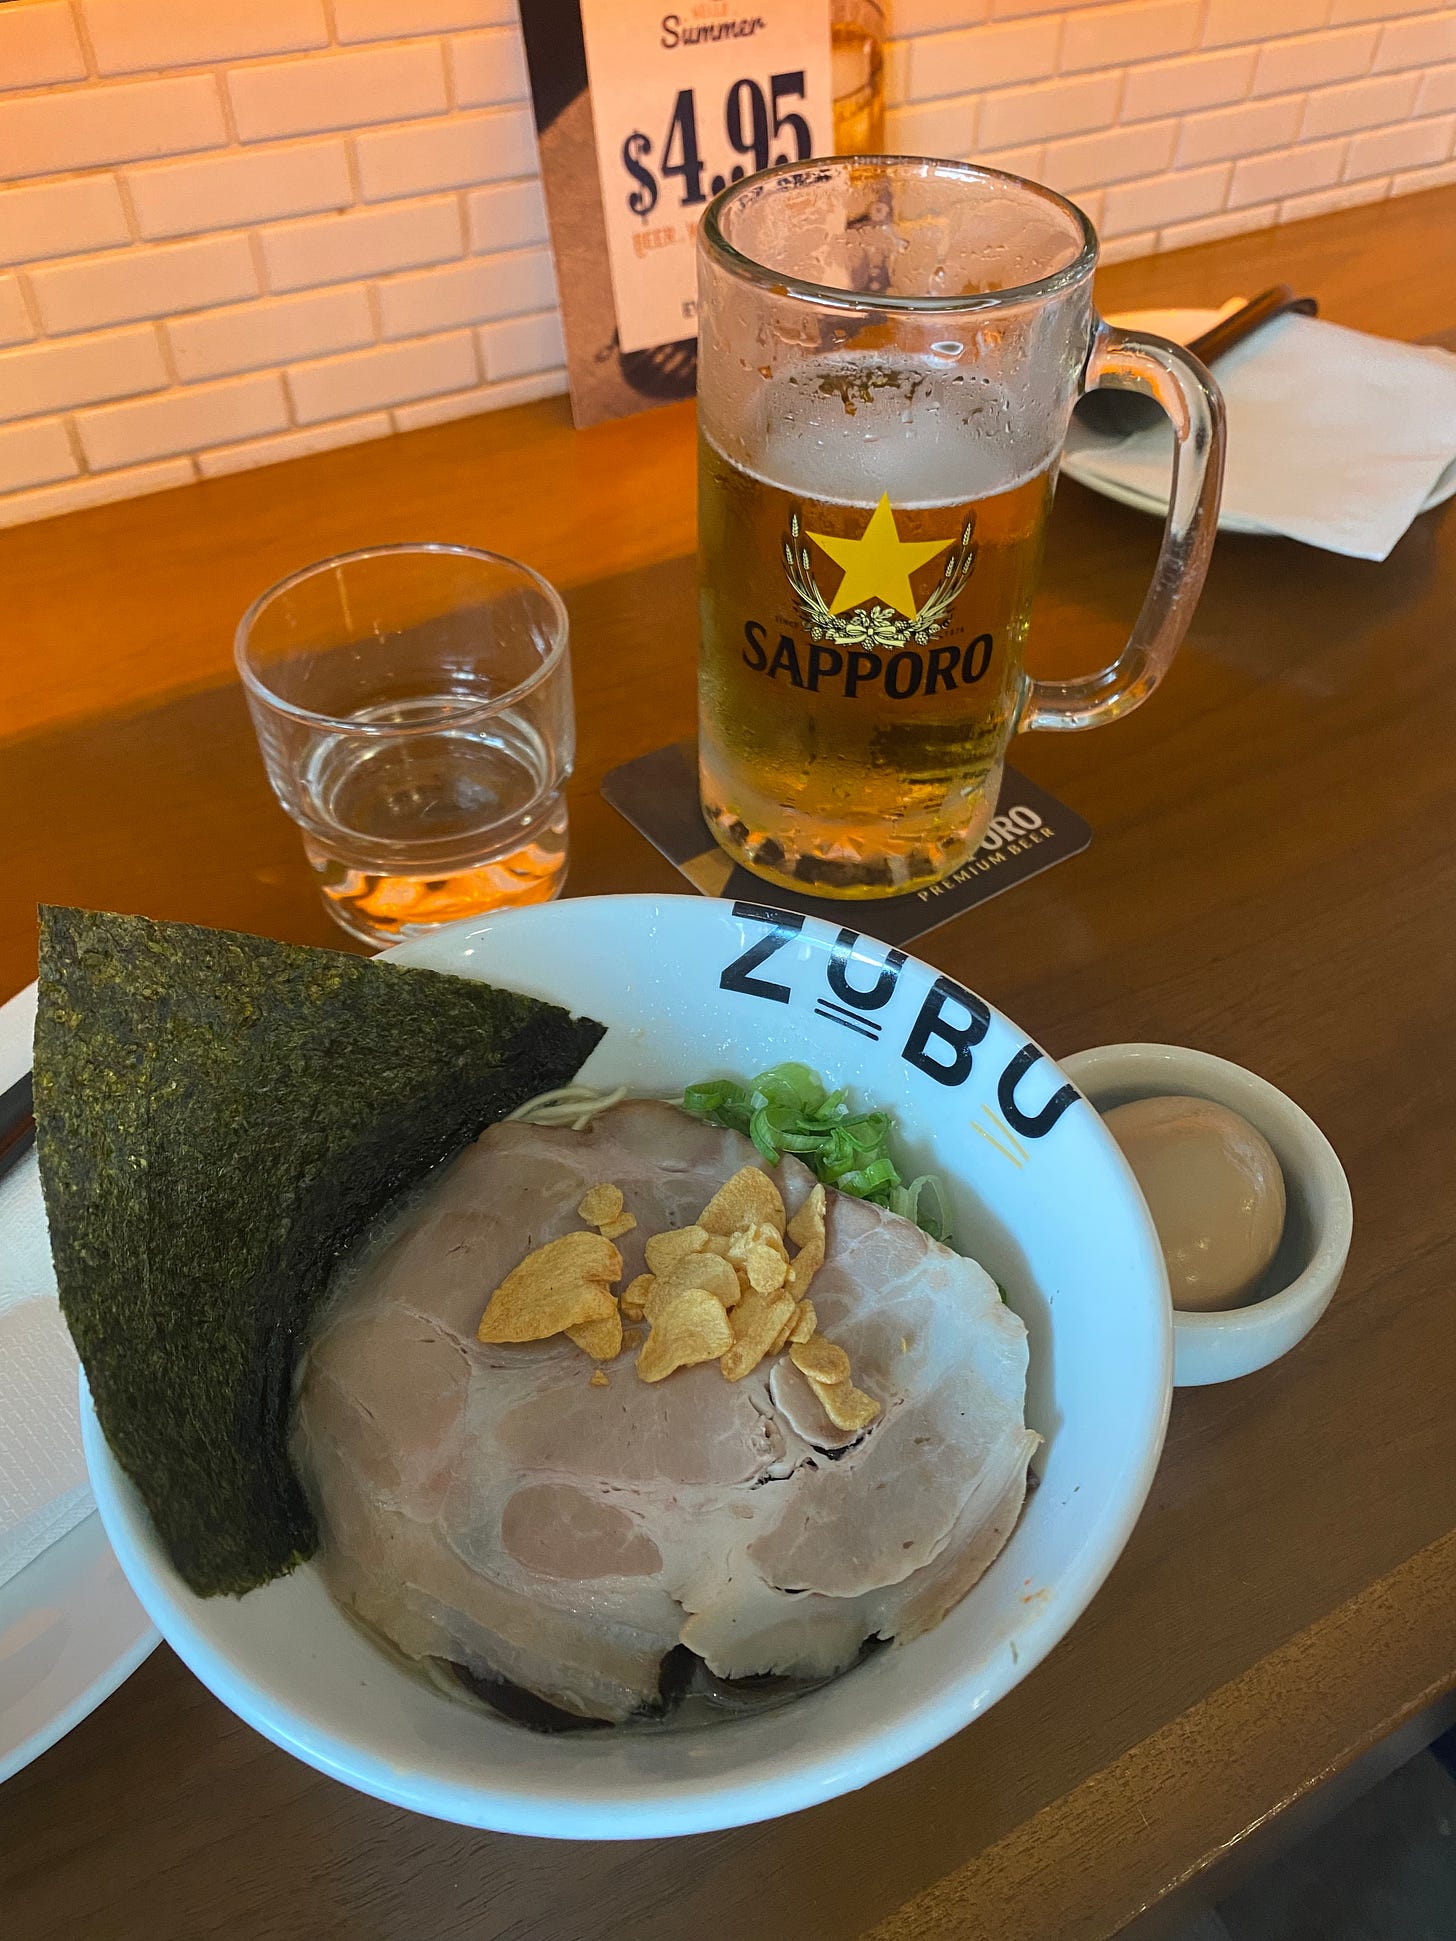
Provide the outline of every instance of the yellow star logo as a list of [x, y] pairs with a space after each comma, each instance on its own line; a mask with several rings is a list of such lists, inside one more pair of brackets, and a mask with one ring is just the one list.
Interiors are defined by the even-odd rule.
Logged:
[[918, 608], [910, 587], [910, 574], [949, 547], [954, 541], [901, 542], [887, 492], [881, 497], [862, 536], [857, 540], [813, 533], [807, 534], [844, 572], [829, 611], [835, 615], [876, 597], [908, 618], [915, 618]]

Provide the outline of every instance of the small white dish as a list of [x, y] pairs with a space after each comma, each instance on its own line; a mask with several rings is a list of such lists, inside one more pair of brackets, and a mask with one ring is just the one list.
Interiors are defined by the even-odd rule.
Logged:
[[[1068, 434], [1060, 470], [1088, 489], [1119, 504], [1163, 518], [1169, 509], [1166, 490], [1161, 496], [1139, 490], [1127, 482], [1108, 477], [1096, 465], [1097, 448], [1107, 446], [1107, 439], [1083, 427], [1074, 415]], [[1107, 321], [1118, 328], [1151, 332], [1186, 346], [1230, 312], [1242, 306], [1243, 297], [1231, 298], [1222, 308], [1183, 308], [1135, 311], [1108, 316]], [[1218, 519], [1218, 530], [1252, 536], [1269, 536], [1268, 529], [1253, 519], [1223, 507]], [[1420, 510], [1429, 511], [1456, 495], [1456, 461], [1452, 461], [1433, 486]]]
[[1287, 1208], [1284, 1236], [1258, 1296], [1243, 1307], [1216, 1312], [1174, 1312], [1174, 1386], [1197, 1386], [1238, 1378], [1270, 1364], [1299, 1342], [1323, 1315], [1340, 1281], [1350, 1246], [1353, 1218], [1350, 1189], [1337, 1155], [1317, 1125], [1298, 1105], [1266, 1080], [1229, 1061], [1190, 1048], [1155, 1044], [1123, 1044], [1092, 1048], [1061, 1060], [1062, 1066], [1099, 1112], [1144, 1096], [1173, 1095], [1205, 1098], [1237, 1111], [1270, 1142], [1285, 1177]]
[[[83, 1393], [83, 1435], [97, 1505], [131, 1584], [170, 1645], [208, 1687], [246, 1722], [309, 1764], [384, 1800], [460, 1824], [558, 1838], [640, 1840], [754, 1822], [840, 1796], [908, 1762], [958, 1731], [1021, 1680], [1070, 1629], [1111, 1569], [1140, 1512], [1160, 1456], [1170, 1396], [1172, 1351], [1166, 1274], [1149, 1214], [1115, 1141], [1050, 1060], [1006, 1017], [926, 966], [855, 934], [851, 907], [834, 923], [703, 898], [614, 896], [543, 904], [463, 923], [389, 953], [393, 961], [484, 979], [571, 1005], [609, 1027], [582, 1072], [588, 1082], [664, 1097], [711, 1073], [748, 1075], [784, 1058], [800, 1059], [895, 1113], [907, 1163], [943, 1174], [959, 1239], [1003, 1285], [1031, 1335], [1027, 1422], [1046, 1439], [1033, 1464], [1041, 1479], [1002, 1555], [938, 1628], [779, 1710], [700, 1730], [540, 1736], [446, 1696], [400, 1667], [342, 1614], [312, 1563], [244, 1597], [197, 1598], [173, 1569], [138, 1495], [112, 1456]], [[824, 1000], [836, 994], [870, 1020], [846, 1026]]]

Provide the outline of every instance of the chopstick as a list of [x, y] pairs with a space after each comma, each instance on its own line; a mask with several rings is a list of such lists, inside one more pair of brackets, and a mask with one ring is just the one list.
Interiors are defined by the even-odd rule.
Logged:
[[33, 1106], [32, 1076], [28, 1071], [0, 1096], [0, 1179], [9, 1173], [33, 1145], [36, 1134]]
[[1190, 342], [1186, 348], [1206, 364], [1211, 364], [1229, 349], [1280, 315], [1287, 313], [1317, 315], [1317, 299], [1298, 296], [1289, 284], [1278, 284], [1263, 291]]

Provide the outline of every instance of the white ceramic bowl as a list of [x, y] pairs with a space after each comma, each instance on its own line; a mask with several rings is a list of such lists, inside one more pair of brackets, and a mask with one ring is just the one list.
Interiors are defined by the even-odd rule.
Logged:
[[567, 1003], [610, 1027], [584, 1070], [587, 1079], [667, 1096], [707, 1074], [747, 1075], [784, 1058], [802, 1059], [897, 1115], [908, 1160], [947, 1177], [958, 1239], [1004, 1284], [1031, 1332], [1028, 1420], [1047, 1440], [1034, 1465], [1042, 1478], [1008, 1547], [967, 1599], [929, 1636], [877, 1655], [842, 1680], [767, 1715], [680, 1733], [537, 1736], [440, 1694], [398, 1667], [339, 1612], [312, 1566], [240, 1599], [193, 1597], [170, 1567], [138, 1498], [112, 1459], [84, 1397], [85, 1445], [99, 1509], [124, 1570], [164, 1637], [207, 1686], [245, 1721], [302, 1759], [365, 1792], [443, 1819], [510, 1832], [580, 1838], [644, 1838], [748, 1823], [830, 1799], [904, 1764], [953, 1734], [1022, 1678], [1074, 1624], [1112, 1567], [1142, 1507], [1160, 1452], [1170, 1398], [1171, 1339], [1166, 1279], [1148, 1213], [1117, 1147], [1093, 1111], [1012, 1023], [914, 960], [904, 961], [834, 925], [696, 898], [613, 897], [552, 903], [460, 925], [396, 951], [393, 960], [485, 979]]
[[1186, 1047], [1134, 1043], [1093, 1048], [1063, 1060], [1063, 1067], [1099, 1111], [1142, 1097], [1170, 1094], [1203, 1098], [1231, 1107], [1262, 1133], [1274, 1150], [1285, 1179], [1287, 1208], [1284, 1236], [1257, 1298], [1242, 1307], [1218, 1312], [1174, 1312], [1174, 1385], [1205, 1385], [1247, 1375], [1281, 1357], [1310, 1331], [1328, 1306], [1341, 1277], [1351, 1242], [1353, 1215], [1349, 1185], [1333, 1147], [1307, 1113], [1268, 1081], [1229, 1061]]

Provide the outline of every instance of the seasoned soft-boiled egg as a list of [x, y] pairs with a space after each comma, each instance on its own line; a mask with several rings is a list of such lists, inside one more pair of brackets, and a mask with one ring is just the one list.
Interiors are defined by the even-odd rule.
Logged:
[[1195, 1097], [1159, 1096], [1136, 1100], [1107, 1110], [1104, 1119], [1131, 1166], [1151, 1212], [1166, 1261], [1173, 1304], [1183, 1310], [1217, 1310], [1237, 1306], [1252, 1296], [1275, 1256], [1285, 1224], [1285, 1185], [1278, 1159], [1266, 1139], [1242, 1117], [1223, 1105]]

